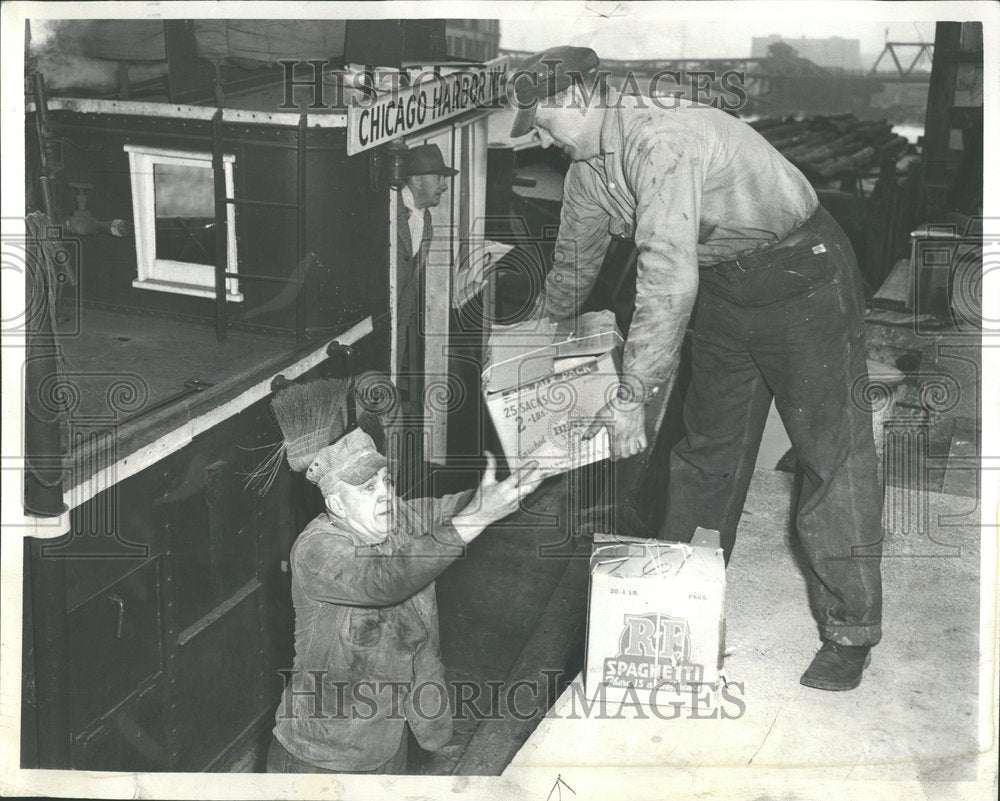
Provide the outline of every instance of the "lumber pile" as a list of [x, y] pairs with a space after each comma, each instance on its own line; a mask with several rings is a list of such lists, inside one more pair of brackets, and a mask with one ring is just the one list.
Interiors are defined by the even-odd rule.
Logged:
[[906, 150], [908, 143], [905, 138], [893, 133], [891, 123], [883, 120], [873, 121], [861, 120], [849, 113], [803, 119], [767, 117], [748, 123], [814, 183], [875, 171], [884, 156], [898, 159]]

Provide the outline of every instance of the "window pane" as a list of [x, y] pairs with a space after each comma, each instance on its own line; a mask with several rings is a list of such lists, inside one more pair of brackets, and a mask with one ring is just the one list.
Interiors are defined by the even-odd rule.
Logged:
[[156, 258], [191, 263], [212, 265], [215, 260], [214, 197], [213, 171], [211, 167], [185, 166], [159, 163], [154, 165], [155, 220], [156, 236]]

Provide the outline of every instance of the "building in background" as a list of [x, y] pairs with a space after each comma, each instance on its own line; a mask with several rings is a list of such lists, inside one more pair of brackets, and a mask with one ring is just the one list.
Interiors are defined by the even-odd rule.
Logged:
[[801, 37], [797, 38], [783, 37], [777, 34], [772, 34], [766, 37], [752, 37], [751, 58], [760, 58], [769, 56], [768, 49], [770, 45], [782, 41], [793, 47], [799, 56], [807, 59], [822, 67], [850, 71], [860, 71], [863, 67], [861, 57], [859, 40], [839, 37], [815, 38]]
[[449, 56], [478, 61], [488, 61], [498, 57], [500, 36], [499, 19], [447, 19], [446, 24], [447, 51]]

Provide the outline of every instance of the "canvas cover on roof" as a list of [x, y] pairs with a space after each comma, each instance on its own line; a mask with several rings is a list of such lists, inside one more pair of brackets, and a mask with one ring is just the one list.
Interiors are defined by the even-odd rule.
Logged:
[[346, 22], [342, 20], [299, 20], [259, 19], [255, 20], [197, 20], [194, 24], [196, 42], [201, 56], [210, 60], [241, 59], [270, 63], [283, 59], [336, 59], [344, 54]]
[[[79, 53], [88, 57], [110, 60], [137, 61], [160, 61], [166, 58], [163, 20], [90, 20], [86, 21], [65, 21], [60, 27], [60, 43], [76, 38], [80, 47]], [[67, 34], [67, 25], [76, 29], [77, 37]]]
[[[194, 20], [194, 34], [199, 55], [214, 62], [232, 59], [271, 63], [284, 59], [338, 59], [344, 54], [346, 22], [342, 20], [231, 19], [227, 20]], [[58, 27], [59, 45], [69, 51], [97, 59], [134, 61], [161, 61], [166, 59], [163, 20], [120, 20], [64, 20]]]

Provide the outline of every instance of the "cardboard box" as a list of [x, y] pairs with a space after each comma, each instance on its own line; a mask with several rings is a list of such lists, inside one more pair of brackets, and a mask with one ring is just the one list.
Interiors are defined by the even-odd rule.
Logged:
[[610, 311], [592, 312], [558, 324], [535, 320], [509, 326], [494, 327], [489, 340], [486, 365], [483, 374], [483, 392], [487, 408], [496, 428], [507, 459], [513, 468], [533, 459], [543, 472], [553, 474], [569, 470], [609, 457], [609, 438], [606, 429], [587, 442], [581, 437], [605, 404], [615, 396], [619, 381], [620, 348], [623, 341]]
[[584, 688], [587, 699], [613, 702], [636, 701], [645, 705], [688, 704], [697, 694], [713, 693], [718, 686], [723, 652], [724, 622], [725, 565], [718, 532], [699, 528], [690, 544], [596, 534], [591, 558]]

